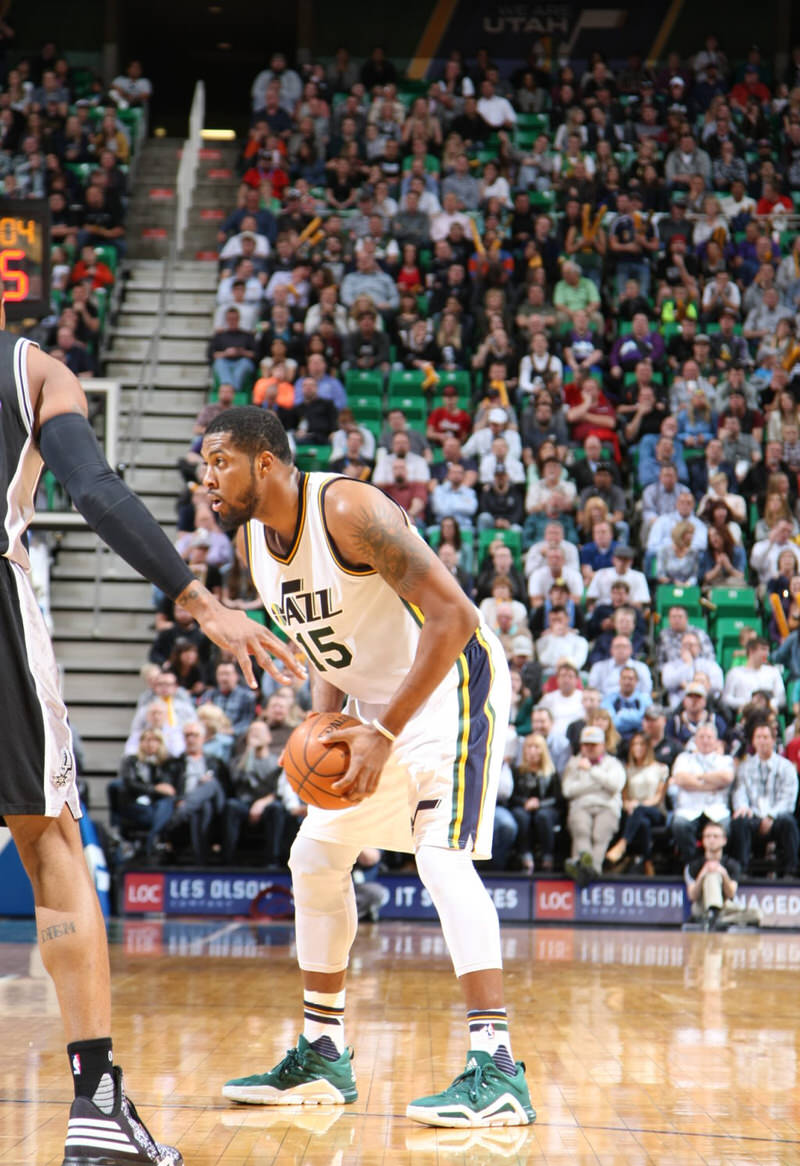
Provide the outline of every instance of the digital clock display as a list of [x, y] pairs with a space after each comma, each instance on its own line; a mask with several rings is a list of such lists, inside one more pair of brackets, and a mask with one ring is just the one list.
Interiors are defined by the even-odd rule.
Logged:
[[13, 320], [47, 315], [50, 307], [50, 250], [49, 209], [46, 199], [14, 200], [0, 198], [0, 280], [2, 284], [7, 318]]

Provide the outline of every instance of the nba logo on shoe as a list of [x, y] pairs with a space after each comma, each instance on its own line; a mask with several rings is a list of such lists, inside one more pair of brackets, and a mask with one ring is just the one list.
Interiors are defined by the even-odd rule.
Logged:
[[72, 1070], [74, 1076], [79, 1076], [82, 1070], [81, 1067], [81, 1063], [79, 1054], [75, 1053], [72, 1057]]

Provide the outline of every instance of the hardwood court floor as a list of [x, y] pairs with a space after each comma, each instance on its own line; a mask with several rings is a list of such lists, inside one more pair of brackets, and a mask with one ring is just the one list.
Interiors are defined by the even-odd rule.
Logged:
[[[525, 1060], [538, 1122], [528, 1129], [490, 1132], [431, 1131], [405, 1120], [406, 1101], [444, 1085], [464, 1063], [464, 1018], [440, 932], [429, 925], [387, 923], [362, 928], [354, 950], [348, 1007], [348, 1039], [355, 1047], [360, 1099], [346, 1108], [277, 1110], [231, 1106], [218, 1093], [225, 1078], [268, 1068], [297, 1039], [299, 983], [289, 929], [275, 924], [257, 928], [238, 922], [166, 923], [144, 920], [114, 925], [115, 1046], [137, 1104], [159, 1139], [179, 1143], [188, 1166], [300, 1166], [441, 1166], [488, 1163], [617, 1164], [775, 1166], [800, 1163], [800, 1095], [798, 1091], [798, 979], [800, 935], [709, 935], [646, 931], [504, 928], [503, 938], [515, 1055]], [[55, 998], [32, 944], [32, 924], [0, 923], [0, 1162], [5, 1166], [60, 1166], [70, 1085]]]

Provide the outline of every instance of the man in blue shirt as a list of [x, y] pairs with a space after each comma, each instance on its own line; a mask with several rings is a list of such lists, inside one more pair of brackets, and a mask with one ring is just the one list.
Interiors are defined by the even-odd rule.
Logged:
[[[347, 408], [348, 402], [345, 388], [341, 381], [327, 372], [327, 365], [324, 356], [319, 353], [313, 353], [308, 357], [307, 366], [307, 375], [315, 380], [317, 384], [317, 395], [320, 399], [332, 401], [338, 411]], [[303, 400], [302, 382], [305, 378], [299, 377], [295, 383], [294, 403], [299, 406]]]
[[619, 674], [619, 687], [607, 694], [602, 701], [602, 707], [610, 712], [616, 729], [624, 741], [628, 741], [635, 733], [641, 730], [644, 713], [652, 701], [649, 695], [637, 690], [639, 679], [637, 672], [633, 667], [624, 667]]

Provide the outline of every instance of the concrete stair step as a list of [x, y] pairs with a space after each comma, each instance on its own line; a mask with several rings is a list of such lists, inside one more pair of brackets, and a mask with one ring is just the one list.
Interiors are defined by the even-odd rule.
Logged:
[[[180, 363], [158, 361], [155, 372], [155, 381], [159, 388], [191, 389], [204, 390], [210, 385], [208, 364], [189, 365]], [[109, 359], [106, 363], [106, 377], [134, 385], [138, 382], [142, 362]]]
[[[143, 685], [137, 672], [122, 674], [100, 674], [95, 671], [76, 671], [68, 670], [64, 677], [64, 699], [69, 707], [79, 703], [102, 702], [103, 706], [123, 706], [128, 710], [134, 707]], [[129, 711], [129, 724], [133, 714]]]
[[[199, 341], [205, 346], [211, 332], [211, 319], [203, 315], [168, 315], [163, 319], [161, 333], [163, 338]], [[129, 313], [125, 312], [119, 315], [114, 331], [114, 337], [148, 339], [152, 336], [156, 326], [156, 314]]]
[[76, 700], [69, 706], [70, 719], [74, 723], [83, 739], [112, 740], [119, 742], [121, 757], [121, 744], [128, 735], [133, 717], [134, 709], [131, 704], [99, 706], [92, 701], [85, 703]]
[[[154, 468], [137, 465], [133, 476], [136, 492], [150, 499], [161, 498], [177, 499], [183, 488], [183, 480], [177, 468], [169, 467], [162, 467]], [[184, 444], [188, 447], [189, 441], [187, 437]]]
[[[108, 578], [102, 582], [102, 606], [110, 610], [126, 610], [136, 607], [140, 610], [146, 610], [150, 607], [151, 591], [150, 584], [139, 578], [133, 579]], [[53, 596], [53, 602], [60, 610], [73, 609], [85, 610], [92, 605], [94, 578], [92, 574], [91, 579], [59, 579], [57, 591]]]
[[136, 258], [147, 258], [156, 259], [163, 258], [168, 254], [169, 248], [169, 238], [147, 239], [142, 238], [138, 239], [129, 237], [129, 253]]
[[[188, 439], [167, 442], [161, 440], [144, 437], [140, 444], [138, 466], [151, 466], [156, 467], [166, 464], [175, 464], [176, 460], [184, 453], [188, 445]], [[174, 525], [175, 521], [174, 511], [169, 521]]]
[[190, 409], [177, 413], [167, 414], [163, 412], [158, 416], [150, 415], [142, 418], [141, 436], [145, 438], [162, 439], [170, 438], [183, 443], [183, 448], [188, 448], [192, 436], [192, 423], [198, 410]]
[[54, 646], [58, 663], [66, 671], [90, 671], [96, 674], [138, 672], [146, 656], [145, 642], [140, 638], [136, 640], [124, 640], [108, 638], [94, 640], [83, 637], [75, 639], [55, 639]]
[[[180, 269], [173, 272], [170, 283], [174, 291], [215, 291], [217, 284], [215, 273], [202, 263], [196, 262], [190, 270], [186, 264]], [[126, 286], [130, 291], [149, 290], [160, 290], [162, 275], [161, 264], [154, 267], [133, 272]]]
[[[165, 339], [161, 338], [158, 349], [160, 362], [179, 362], [184, 365], [199, 364], [208, 367], [206, 346], [190, 340]], [[150, 341], [142, 337], [133, 338], [121, 336], [116, 332], [111, 342], [111, 348], [107, 356], [107, 361], [141, 361], [146, 357]]]
[[106, 783], [109, 778], [116, 776], [122, 756], [124, 742], [128, 733], [117, 738], [113, 737], [107, 740], [89, 738], [83, 737], [84, 750], [87, 769], [93, 780], [90, 786], [92, 797], [92, 813], [94, 817], [96, 805], [106, 806]]
[[175, 207], [174, 202], [164, 202], [153, 200], [148, 200], [138, 205], [131, 204], [126, 217], [126, 231], [137, 234], [143, 229], [149, 227], [162, 227], [171, 228], [175, 218]]
[[[185, 441], [190, 439], [186, 435], [191, 431], [191, 423], [207, 399], [207, 393], [197, 390], [173, 389], [154, 390], [154, 395], [145, 407], [142, 423], [148, 418], [148, 411], [156, 421], [162, 415], [186, 418], [188, 427], [184, 432]], [[129, 415], [135, 407], [134, 389], [123, 390], [122, 414], [126, 424]], [[157, 428], [154, 432], [151, 426], [147, 431], [149, 439], [156, 439], [161, 436]], [[123, 442], [123, 452], [130, 465], [132, 456], [127, 446]]]
[[192, 194], [192, 210], [204, 208], [219, 209], [223, 210], [226, 216], [235, 205], [238, 184], [234, 182], [221, 182], [200, 182], [195, 185]]
[[[218, 251], [217, 233], [220, 227], [221, 221], [197, 222], [193, 224], [191, 218], [184, 235], [184, 252], [186, 256], [194, 257], [197, 251], [212, 252], [216, 255]], [[209, 261], [202, 261], [207, 263], [209, 270], [216, 272], [216, 264]]]
[[[51, 571], [51, 579], [53, 583], [78, 579], [94, 582], [97, 562], [97, 554], [95, 550], [65, 548], [60, 550], [56, 562]], [[122, 559], [107, 549], [102, 555], [102, 579], [112, 581], [139, 581], [142, 577]]]
[[[215, 306], [215, 296], [214, 292], [189, 291], [179, 291], [171, 294], [166, 305], [166, 313], [189, 315], [202, 315], [206, 317], [212, 314]], [[143, 312], [154, 311], [153, 292], [141, 291], [130, 291], [125, 294], [122, 305], [122, 311]]]
[[161, 383], [154, 385], [149, 407], [154, 414], [158, 414], [163, 410], [168, 413], [176, 406], [181, 405], [187, 410], [194, 408], [199, 411], [207, 399], [208, 387], [208, 381], [202, 388], [189, 385], [165, 385]]
[[93, 550], [99, 538], [89, 529], [78, 530], [65, 532], [63, 536], [57, 540], [57, 544], [59, 551], [84, 550]]
[[155, 633], [153, 627], [154, 615], [148, 602], [133, 611], [119, 611], [107, 610], [100, 613], [96, 633], [92, 611], [61, 608], [53, 601], [52, 608], [54, 627], [54, 641], [57, 645], [63, 641], [73, 641], [77, 638], [88, 646], [108, 639], [147, 644], [151, 643]]

